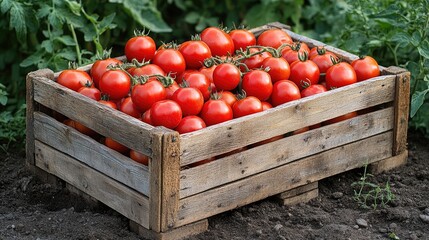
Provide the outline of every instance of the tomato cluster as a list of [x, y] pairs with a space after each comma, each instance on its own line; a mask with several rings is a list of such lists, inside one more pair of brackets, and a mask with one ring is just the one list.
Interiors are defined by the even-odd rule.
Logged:
[[[190, 40], [179, 44], [164, 44], [158, 47], [150, 36], [141, 34], [131, 38], [126, 42], [125, 49], [126, 63], [114, 58], [98, 59], [92, 66], [89, 73], [73, 69], [63, 71], [57, 78], [57, 82], [94, 100], [123, 112], [153, 126], [163, 126], [177, 131], [181, 134], [198, 130], [216, 124], [262, 111], [295, 100], [372, 78], [380, 74], [378, 64], [373, 58], [366, 56], [349, 63], [342, 61], [333, 53], [319, 47], [310, 48], [304, 42], [294, 42], [287, 32], [280, 29], [270, 29], [263, 32], [257, 37], [250, 31], [243, 29], [236, 29], [229, 32], [216, 27], [209, 27]], [[130, 150], [109, 138], [105, 138], [104, 142], [107, 146], [125, 154], [137, 161], [147, 164], [147, 157], [137, 152]], [[67, 120], [67, 124], [91, 136], [95, 133], [78, 123]]]

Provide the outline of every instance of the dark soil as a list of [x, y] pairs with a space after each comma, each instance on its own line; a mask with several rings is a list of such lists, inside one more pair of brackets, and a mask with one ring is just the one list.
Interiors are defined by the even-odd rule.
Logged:
[[[189, 239], [289, 239], [293, 240], [308, 239], [350, 239], [354, 240], [365, 239], [429, 239], [429, 140], [423, 138], [420, 134], [411, 132], [409, 138], [409, 157], [406, 165], [386, 173], [380, 174], [369, 179], [370, 182], [380, 184], [383, 188], [388, 181], [396, 198], [384, 207], [366, 209], [359, 206], [353, 198], [356, 187], [351, 187], [352, 183], [358, 181], [362, 175], [364, 169], [358, 169], [325, 179], [319, 182], [319, 197], [307, 203], [294, 206], [280, 206], [276, 200], [270, 198], [209, 218], [209, 230]], [[30, 174], [24, 167], [25, 158], [24, 154], [11, 153], [0, 157], [0, 239], [139, 239], [137, 235], [129, 231], [127, 219], [104, 206], [88, 206], [82, 198], [70, 193], [67, 189], [41, 182]]]

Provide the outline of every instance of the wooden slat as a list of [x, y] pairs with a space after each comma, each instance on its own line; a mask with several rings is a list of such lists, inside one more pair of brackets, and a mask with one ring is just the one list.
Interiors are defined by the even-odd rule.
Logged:
[[281, 204], [291, 206], [291, 205], [295, 205], [301, 203], [305, 203], [319, 196], [319, 189], [317, 188], [314, 189], [310, 190], [287, 198], [281, 199], [280, 202]]
[[410, 73], [405, 69], [397, 67], [390, 67], [383, 71], [383, 74], [395, 74], [397, 78], [396, 78], [395, 101], [394, 103], [395, 109], [394, 139], [393, 148], [394, 155], [398, 155], [405, 151], [407, 147], [408, 117], [409, 119], [410, 93]]
[[363, 115], [334, 124], [329, 125], [300, 134], [281, 139], [272, 143], [263, 145], [205, 164], [196, 167], [183, 170], [180, 175], [180, 198], [184, 198], [189, 196], [223, 184], [231, 182], [293, 161], [302, 158], [352, 142], [385, 132], [393, 128], [393, 122], [394, 110], [392, 106], [378, 111]]
[[155, 128], [153, 132], [153, 138], [152, 142], [153, 156], [149, 162], [150, 180], [150, 225], [150, 229], [156, 232], [161, 232], [161, 219], [162, 187], [162, 175], [163, 147], [163, 138], [164, 130], [160, 128]]
[[34, 112], [34, 124], [35, 128], [34, 133], [36, 139], [47, 144], [56, 149], [72, 157], [102, 173], [142, 193], [149, 197], [149, 173], [147, 167], [139, 163], [133, 161], [129, 158], [88, 137], [42, 113]]
[[276, 197], [283, 199], [294, 197], [301, 194], [318, 188], [318, 181], [317, 181], [315, 182], [314, 182], [297, 187], [281, 193]]
[[178, 132], [169, 131], [164, 134], [162, 147], [163, 149], [162, 167], [161, 171], [162, 177], [162, 183], [161, 187], [162, 191], [161, 214], [161, 231], [164, 232], [173, 228], [177, 219], [177, 215], [179, 202], [179, 184], [180, 162], [180, 140]]
[[351, 112], [392, 101], [394, 96], [395, 80], [395, 76], [382, 76], [358, 83], [287, 103], [283, 105], [265, 111], [211, 126], [201, 130], [181, 135], [181, 165], [183, 166], [199, 160], [208, 158], [282, 134], [319, 123], [326, 120]]
[[[247, 178], [183, 199], [180, 202], [178, 220], [175, 226], [180, 226], [201, 219], [251, 203], [310, 182], [318, 181], [324, 178], [356, 168], [363, 166], [366, 163], [372, 163], [392, 156], [392, 151], [391, 147], [393, 136], [392, 131], [385, 133], [314, 155]], [[226, 175], [219, 175], [220, 178]]]
[[37, 166], [46, 171], [57, 176], [85, 193], [97, 199], [121, 214], [147, 228], [149, 225], [149, 202], [148, 198], [89, 167], [70, 157], [36, 140], [36, 152], [35, 157]]
[[152, 156], [152, 151], [150, 147], [151, 133], [153, 127], [137, 119], [95, 101], [76, 92], [62, 86], [53, 81], [46, 78], [34, 78], [34, 100], [70, 118], [79, 122], [104, 136], [111, 137], [117, 141], [130, 148], [138, 151], [148, 156]]
[[204, 219], [199, 221], [191, 223], [187, 225], [172, 229], [166, 232], [157, 232], [147, 229], [132, 221], [130, 221], [130, 227], [131, 231], [138, 233], [137, 234], [145, 239], [158, 240], [179, 240], [189, 238], [189, 237], [203, 232], [208, 229], [208, 219]]
[[383, 172], [389, 171], [393, 169], [401, 166], [407, 164], [408, 152], [409, 151], [405, 150], [398, 155], [396, 155], [390, 158], [379, 161], [374, 163], [369, 166], [369, 169], [372, 174], [379, 174]]

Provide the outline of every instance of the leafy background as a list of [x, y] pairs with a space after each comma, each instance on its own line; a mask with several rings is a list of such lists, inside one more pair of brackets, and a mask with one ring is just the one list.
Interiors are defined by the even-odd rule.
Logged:
[[0, 0], [0, 28], [2, 32], [0, 39], [0, 148], [5, 151], [12, 147], [18, 149], [23, 147], [25, 132], [25, 76], [28, 72], [46, 67], [56, 71], [67, 68], [68, 62], [73, 61], [83, 65], [94, 61], [103, 50], [111, 48], [114, 56], [122, 55], [126, 40], [131, 37], [135, 29], [147, 29], [158, 44], [174, 40], [181, 43], [208, 26], [222, 25], [230, 28], [241, 25], [253, 27], [276, 21], [290, 25], [294, 31], [359, 55], [372, 55], [384, 66], [400, 66], [406, 68], [412, 73], [411, 86], [412, 96], [410, 128], [417, 129], [429, 137], [429, 27], [429, 0], [411, 0], [405, 1], [383, 0], [245, 0], [238, 1], [226, 0], [206, 0], [203, 4], [195, 0], [105, 0], [97, 1], [83, 0], [79, 1], [65, 0]]

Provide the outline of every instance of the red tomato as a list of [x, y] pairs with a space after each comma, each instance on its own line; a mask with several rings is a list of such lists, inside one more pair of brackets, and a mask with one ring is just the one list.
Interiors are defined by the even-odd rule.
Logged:
[[112, 139], [113, 138], [106, 137], [104, 143], [106, 146], [118, 152], [126, 155], [128, 152], [129, 150], [130, 149], [125, 146]]
[[130, 116], [137, 118], [138, 118], [141, 116], [141, 112], [133, 102], [132, 98], [130, 97], [126, 97], [121, 103], [119, 109], [120, 111], [125, 113]]
[[212, 65], [214, 66], [208, 68], [204, 67], [200, 68], [199, 72], [203, 73], [210, 81], [211, 82], [213, 82], [213, 74], [214, 70], [216, 67], [216, 65]]
[[291, 72], [290, 77], [289, 79], [295, 83], [300, 89], [304, 89], [306, 87], [310, 85], [317, 84], [319, 80], [320, 74], [320, 72], [318, 66], [313, 62], [305, 57], [300, 60], [293, 62], [290, 66]]
[[262, 102], [262, 105], [263, 111], [269, 109], [273, 107], [269, 102], [264, 102], [266, 101]]
[[204, 29], [201, 34], [201, 40], [205, 42], [209, 47], [213, 56], [220, 56], [231, 55], [231, 57], [234, 53], [234, 45], [233, 41], [229, 35], [224, 31], [216, 27], [209, 27], [205, 29]]
[[96, 132], [93, 130], [80, 123], [81, 122], [74, 121], [74, 126], [76, 130], [77, 130], [81, 133], [94, 138], [98, 135], [97, 132]]
[[165, 76], [166, 75], [163, 69], [157, 65], [153, 64], [149, 64], [142, 66], [143, 67], [136, 68], [132, 71], [132, 75], [135, 76], [142, 76], [153, 75], [157, 74]]
[[107, 100], [99, 100], [99, 103], [103, 104], [110, 107], [114, 109], [117, 109], [117, 104], [115, 102]]
[[272, 92], [273, 88], [273, 84], [272, 84], [270, 75], [266, 72], [262, 70], [251, 70], [244, 75], [242, 81], [242, 89], [246, 92], [247, 96], [253, 96], [257, 97], [260, 101], [266, 101], [270, 96]]
[[162, 83], [157, 80], [153, 80], [155, 81], [149, 81], [143, 84], [138, 84], [134, 86], [131, 93], [131, 97], [137, 108], [142, 112], [143, 112], [151, 108], [154, 103], [162, 100], [166, 99], [167, 95], [166, 90]]
[[[273, 56], [268, 52], [264, 52], [259, 54], [258, 54], [251, 57], [243, 60], [243, 62], [247, 67], [249, 69], [256, 69], [261, 67], [264, 60], [267, 58]], [[261, 50], [258, 48], [250, 48], [249, 50], [251, 54], [253, 54]], [[244, 72], [246, 69], [242, 67], [239, 68]]]
[[172, 81], [170, 85], [165, 87], [166, 93], [166, 99], [171, 99], [171, 98], [175, 91], [179, 89], [180, 87], [176, 81]]
[[148, 156], [138, 152], [134, 150], [130, 150], [130, 151], [129, 155], [131, 159], [137, 162], [147, 166], [149, 162], [149, 158]]
[[304, 127], [300, 129], [298, 129], [292, 132], [292, 135], [295, 135], [309, 131], [311, 129], [308, 127]]
[[213, 72], [213, 83], [215, 84], [216, 88], [218, 91], [227, 90], [232, 90], [236, 88], [240, 82], [241, 78], [241, 73], [238, 67], [231, 63], [223, 63], [218, 65], [217, 65]]
[[172, 100], [176, 102], [180, 107], [182, 111], [182, 115], [185, 116], [194, 115], [198, 115], [202, 108], [204, 103], [204, 98], [202, 94], [198, 89], [190, 87], [187, 87], [183, 88], [179, 88], [173, 95], [171, 99]]
[[361, 81], [376, 77], [380, 75], [380, 71], [379, 66], [376, 60], [373, 58], [369, 56], [365, 56], [358, 59], [354, 60], [351, 64], [354, 69], [356, 73], [357, 81]]
[[202, 67], [205, 59], [212, 57], [211, 51], [208, 45], [204, 42], [200, 40], [192, 40], [184, 42], [180, 45], [179, 50], [183, 56], [185, 60], [186, 64], [187, 69], [198, 69]]
[[103, 74], [107, 71], [109, 71], [108, 66], [110, 65], [115, 66], [113, 65], [118, 65], [122, 64], [122, 61], [119, 60], [114, 58], [106, 58], [108, 59], [104, 59], [95, 61], [90, 70], [90, 74], [92, 77], [95, 87], [99, 87], [99, 82]]
[[325, 86], [318, 84], [313, 84], [315, 85], [310, 85], [310, 86], [306, 88], [301, 91], [301, 96], [302, 98], [310, 96], [316, 94], [324, 92], [328, 91], [327, 90]]
[[325, 76], [327, 89], [332, 89], [341, 87], [352, 84], [357, 82], [357, 79], [355, 71], [351, 65], [349, 63], [345, 62], [342, 62], [335, 64], [328, 69]]
[[256, 38], [254, 34], [248, 30], [244, 29], [236, 29], [229, 32], [229, 34], [234, 44], [234, 48], [235, 52], [237, 50], [243, 49], [241, 50], [246, 50], [247, 47], [250, 46], [256, 45]]
[[186, 78], [190, 73], [200, 72], [194, 69], [187, 69], [180, 74], [176, 76], [175, 77], [175, 81], [179, 84], [181, 84], [184, 78], [185, 80]]
[[94, 87], [90, 86], [84, 86], [79, 89], [78, 92], [85, 96], [97, 101], [99, 101], [101, 98], [101, 94], [100, 90]]
[[258, 38], [257, 39], [257, 45], [267, 46], [272, 47], [277, 49], [279, 47], [283, 44], [292, 44], [293, 42], [292, 38], [289, 35], [289, 34], [284, 31], [280, 29], [269, 29], [260, 34]]
[[205, 123], [200, 117], [196, 116], [187, 116], [183, 118], [182, 119], [179, 124], [175, 129], [175, 130], [181, 134], [187, 133], [199, 130], [206, 127], [206, 125]]
[[357, 112], [351, 112], [349, 113], [348, 113], [344, 115], [339, 116], [335, 118], [328, 120], [324, 122], [324, 125], [331, 124], [346, 120], [357, 116], [358, 115]]
[[170, 129], [174, 129], [180, 122], [182, 118], [182, 111], [179, 105], [175, 102], [171, 100], [163, 100], [155, 103], [154, 103], [150, 109], [150, 114], [151, 120], [154, 126], [163, 126]]
[[317, 54], [310, 57], [310, 61], [311, 60], [319, 67], [320, 73], [326, 73], [327, 70], [333, 65], [335, 61], [338, 61], [338, 57], [334, 54], [330, 52], [326, 52], [324, 49], [320, 50], [320, 48], [318, 52], [317, 50]]
[[209, 126], [230, 120], [233, 118], [233, 113], [231, 108], [225, 101], [218, 99], [211, 99], [206, 102], [205, 103], [200, 113], [200, 117], [203, 119], [207, 126]]
[[150, 125], [154, 125], [153, 124], [150, 117], [150, 109], [146, 110], [142, 115], [141, 120], [146, 123]]
[[183, 56], [178, 50], [170, 48], [166, 48], [168, 49], [164, 49], [158, 50], [153, 58], [152, 63], [157, 65], [163, 69], [165, 73], [169, 74], [173, 77], [180, 75], [186, 68], [186, 64], [185, 60]]
[[77, 91], [82, 87], [84, 87], [87, 83], [92, 84], [92, 80], [90, 76], [87, 72], [81, 70], [69, 69], [61, 72], [59, 76], [57, 78], [57, 83], [62, 85], [72, 90]]
[[138, 60], [139, 62], [152, 60], [151, 59], [154, 57], [156, 49], [156, 45], [153, 39], [149, 36], [137, 36], [130, 38], [127, 42], [125, 46], [125, 55], [130, 62], [133, 58], [134, 59]]
[[303, 54], [303, 52], [306, 52], [308, 54], [309, 50], [310, 51], [308, 47], [305, 43], [298, 42], [294, 42], [292, 46], [291, 47], [287, 47], [282, 50], [282, 57], [290, 64], [291, 64], [295, 61], [299, 60], [298, 54]]
[[64, 124], [70, 127], [75, 128], [75, 121], [74, 121], [71, 119], [65, 119], [63, 122]]
[[289, 79], [290, 73], [290, 66], [286, 60], [282, 58], [268, 57], [262, 62], [262, 67], [265, 68], [269, 68], [268, 74], [270, 75], [272, 83], [274, 83], [280, 80], [285, 80]]
[[274, 107], [275, 107], [284, 103], [299, 99], [301, 98], [300, 90], [299, 89], [297, 85], [293, 82], [289, 80], [281, 80], [277, 82], [276, 82], [273, 87], [273, 91], [271, 97], [271, 102]]
[[190, 87], [197, 88], [203, 95], [205, 101], [209, 99], [210, 97], [211, 90], [210, 87], [210, 80], [203, 74], [199, 72], [192, 72], [183, 77], [185, 78], [184, 79]]
[[108, 95], [110, 99], [112, 99], [116, 100], [121, 99], [128, 95], [131, 87], [131, 80], [129, 76], [124, 72], [120, 70], [112, 70], [105, 72], [100, 80], [99, 85], [101, 92]]
[[253, 96], [249, 96], [242, 99], [237, 100], [233, 105], [232, 107], [233, 113], [233, 117], [236, 118], [260, 112], [264, 109], [263, 108], [261, 101], [257, 98]]
[[220, 99], [224, 101], [229, 105], [232, 107], [233, 105], [237, 100], [236, 96], [231, 92], [229, 91], [223, 91], [219, 93]]

